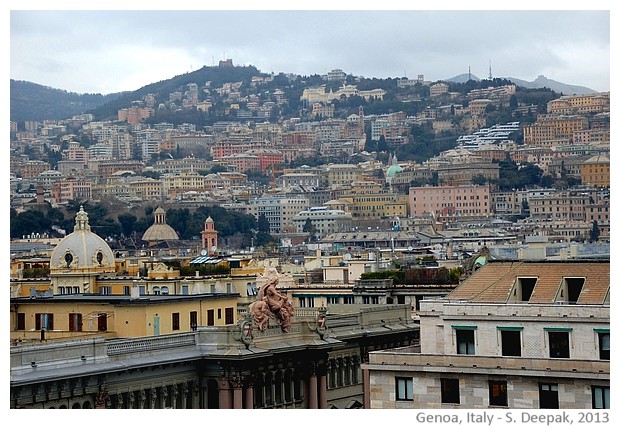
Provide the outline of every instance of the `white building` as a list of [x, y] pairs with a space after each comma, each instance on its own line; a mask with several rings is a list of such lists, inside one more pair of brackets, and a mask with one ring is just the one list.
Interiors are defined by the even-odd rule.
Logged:
[[310, 209], [301, 211], [292, 218], [292, 221], [295, 226], [297, 233], [308, 232], [303, 230], [308, 221], [315, 235], [322, 237], [328, 234], [339, 232], [348, 231], [351, 227], [352, 215], [341, 210], [336, 210], [325, 207], [310, 207]]
[[364, 390], [369, 393], [365, 405], [370, 408], [441, 408], [458, 409], [481, 408], [553, 408], [572, 409], [609, 408], [610, 386], [610, 260], [556, 262], [542, 261], [507, 261], [486, 263], [443, 299], [422, 301], [420, 315], [420, 346], [370, 353], [369, 363], [363, 366], [366, 382], [373, 388]]

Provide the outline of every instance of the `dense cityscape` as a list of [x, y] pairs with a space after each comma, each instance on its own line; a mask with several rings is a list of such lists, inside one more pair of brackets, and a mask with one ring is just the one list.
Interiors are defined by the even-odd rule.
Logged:
[[[427, 81], [424, 76], [380, 79], [355, 76], [338, 69], [312, 76], [266, 73], [228, 60], [130, 92], [90, 99], [91, 107], [67, 117], [45, 105], [80, 109], [79, 98], [61, 103], [57, 97], [79, 96], [23, 82], [11, 82], [10, 197], [11, 268], [10, 273], [11, 408], [218, 409], [294, 408], [437, 409], [581, 409], [610, 408], [610, 92], [563, 93], [550, 87], [529, 87], [501, 78], [478, 79], [469, 72], [449, 80]], [[38, 105], [36, 117], [28, 116], [28, 100]]]

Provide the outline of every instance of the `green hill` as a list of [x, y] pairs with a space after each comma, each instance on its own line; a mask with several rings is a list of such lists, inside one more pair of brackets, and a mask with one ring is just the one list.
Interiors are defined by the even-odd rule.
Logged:
[[104, 95], [100, 94], [79, 94], [49, 87], [30, 82], [10, 79], [10, 121], [21, 122], [31, 120], [35, 121], [68, 119], [76, 115], [81, 114], [105, 104], [117, 98], [119, 94]]

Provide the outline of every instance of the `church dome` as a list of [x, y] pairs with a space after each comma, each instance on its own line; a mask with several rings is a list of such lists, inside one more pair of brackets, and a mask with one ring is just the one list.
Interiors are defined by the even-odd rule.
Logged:
[[143, 241], [156, 241], [175, 240], [179, 240], [178, 235], [174, 229], [166, 223], [166, 215], [164, 210], [159, 206], [154, 213], [155, 220], [153, 225], [148, 228], [145, 232], [142, 238]]
[[398, 165], [391, 165], [387, 170], [386, 176], [390, 177], [396, 175], [394, 174], [399, 173], [403, 171], [403, 169]]
[[114, 255], [108, 244], [100, 237], [96, 233], [91, 232], [87, 214], [81, 206], [79, 211], [76, 216], [76, 220], [74, 231], [61, 240], [52, 252], [50, 260], [50, 269], [54, 271], [63, 270], [78, 270], [90, 272], [115, 272], [115, 260]]

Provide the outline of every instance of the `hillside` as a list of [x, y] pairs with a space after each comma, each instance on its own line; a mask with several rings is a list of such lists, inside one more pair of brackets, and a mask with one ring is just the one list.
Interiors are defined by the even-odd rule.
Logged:
[[259, 71], [253, 66], [242, 67], [238, 66], [232, 67], [209, 67], [203, 66], [201, 69], [188, 73], [176, 76], [170, 79], [150, 84], [132, 92], [127, 92], [110, 102], [92, 109], [90, 113], [94, 113], [96, 120], [107, 120], [116, 118], [118, 109], [129, 107], [132, 101], [142, 99], [149, 94], [153, 94], [158, 99], [167, 99], [170, 92], [183, 91], [185, 86], [192, 82], [202, 86], [211, 81], [211, 87], [221, 87], [224, 83], [242, 81], [249, 84], [252, 76], [267, 75]]
[[97, 94], [79, 94], [49, 87], [30, 82], [10, 79], [10, 120], [18, 122], [30, 120], [36, 121], [69, 119], [75, 115], [81, 114], [105, 104], [117, 98], [121, 94], [111, 94], [107, 95]]

